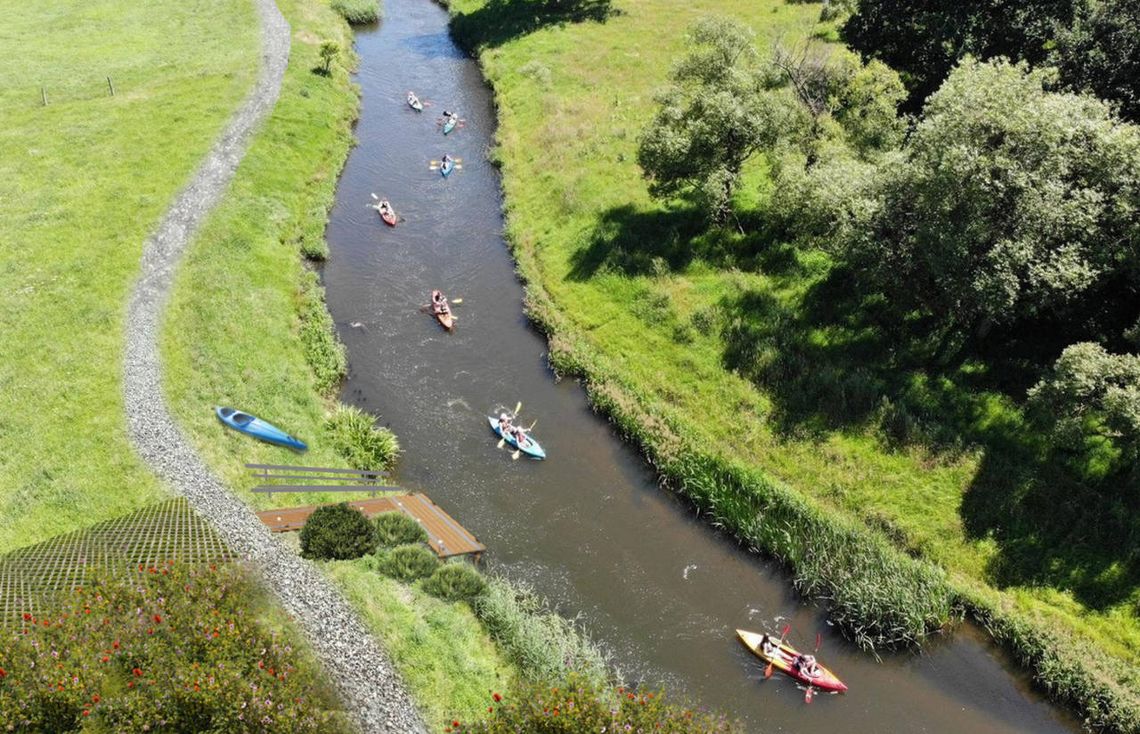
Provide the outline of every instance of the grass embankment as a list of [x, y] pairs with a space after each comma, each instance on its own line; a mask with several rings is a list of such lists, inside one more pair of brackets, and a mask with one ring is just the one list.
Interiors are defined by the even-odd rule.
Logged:
[[[145, 239], [174, 195], [187, 180], [249, 88], [257, 72], [258, 26], [252, 4], [176, 0], [31, 3], [0, 0], [0, 17], [4, 18], [5, 62], [0, 70], [0, 199], [5, 213], [0, 231], [0, 439], [0, 553], [124, 513], [162, 496], [161, 487], [128, 446], [121, 391], [124, 309]], [[111, 78], [116, 94], [111, 97], [107, 77]]]
[[[545, 14], [518, 0], [452, 0], [453, 29], [462, 42], [478, 52], [499, 104], [500, 127], [494, 159], [502, 164], [509, 238], [528, 288], [528, 310], [550, 335], [552, 359], [561, 370], [586, 376], [592, 400], [638, 442], [673, 484], [745, 541], [785, 561], [808, 596], [826, 598], [848, 631], [865, 638], [907, 641], [941, 625], [960, 604], [974, 609], [1057, 696], [1076, 704], [1092, 725], [1125, 730], [1140, 725], [1140, 689], [1133, 666], [1140, 655], [1140, 589], [1114, 547], [1073, 549], [1074, 536], [1035, 537], [1033, 528], [1054, 527], [1057, 512], [1090, 528], [1090, 518], [1003, 481], [999, 449], [937, 452], [884, 441], [872, 419], [829, 421], [830, 404], [789, 422], [797, 396], [749, 378], [740, 350], [752, 324], [740, 323], [760, 304], [777, 304], [773, 317], [794, 318], [805, 297], [831, 268], [826, 256], [781, 245], [705, 235], [699, 217], [652, 202], [635, 161], [637, 139], [656, 107], [653, 96], [684, 49], [684, 31], [700, 16], [714, 12], [736, 17], [756, 29], [762, 55], [778, 40], [791, 42], [816, 32], [819, 5], [791, 5], [775, 0], [744, 4], [720, 0], [683, 4], [654, 0], [620, 0], [612, 10], [597, 0], [546, 5]], [[1009, 401], [985, 393], [966, 403], [976, 436], [1010, 423]], [[762, 164], [751, 170], [745, 195], [761, 206], [770, 189]], [[1085, 668], [1077, 649], [1086, 644], [1105, 654], [1104, 669]]]
[[[173, 412], [209, 464], [252, 505], [263, 507], [342, 500], [344, 496], [304, 494], [264, 496], [243, 492], [257, 483], [242, 466], [246, 463], [342, 466], [346, 460], [336, 447], [360, 431], [332, 430], [325, 420], [335, 412], [333, 396], [346, 367], [343, 347], [338, 343], [316, 274], [305, 265], [305, 258], [322, 259], [328, 253], [323, 232], [338, 175], [352, 144], [351, 126], [359, 101], [346, 67], [352, 64], [351, 51], [336, 62], [330, 75], [317, 74], [319, 42], [329, 38], [348, 50], [353, 43], [347, 25], [327, 4], [311, 0], [284, 0], [278, 4], [292, 27], [292, 49], [278, 104], [246, 154], [225, 197], [191, 245], [177, 277], [164, 322], [162, 343], [165, 385]], [[306, 441], [311, 449], [301, 456], [224, 429], [212, 414], [213, 405], [232, 405], [260, 416]]]

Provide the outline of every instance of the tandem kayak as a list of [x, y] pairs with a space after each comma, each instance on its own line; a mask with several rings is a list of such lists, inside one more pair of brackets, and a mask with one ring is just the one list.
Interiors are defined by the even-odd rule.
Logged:
[[449, 158], [442, 161], [440, 166], [440, 170], [441, 174], [444, 178], [448, 177], [454, 168], [454, 161]]
[[453, 115], [445, 119], [443, 126], [443, 134], [446, 135], [452, 131], [455, 127], [459, 120], [458, 116]]
[[544, 459], [546, 456], [545, 452], [539, 444], [532, 438], [526, 437], [524, 445], [519, 446], [516, 440], [512, 435], [504, 436], [500, 430], [497, 418], [488, 416], [488, 420], [491, 427], [494, 432], [508, 443], [529, 456], [539, 459]]
[[422, 111], [424, 108], [423, 104], [413, 92], [409, 91], [407, 95], [407, 102], [414, 110], [418, 111]]
[[446, 330], [451, 331], [454, 326], [454, 317], [445, 300], [444, 310], [436, 310], [435, 305], [437, 295], [443, 295], [439, 290], [434, 290], [431, 295], [430, 303], [432, 308], [431, 313]]
[[375, 207], [383, 221], [390, 226], [394, 227], [397, 223], [397, 218], [390, 204], [386, 199], [383, 200]]
[[227, 407], [216, 407], [215, 411], [218, 418], [226, 425], [236, 430], [264, 441], [300, 451], [306, 451], [308, 447], [305, 443], [269, 423], [249, 414]]
[[737, 629], [737, 633], [742, 642], [756, 655], [767, 663], [771, 663], [785, 673], [803, 684], [822, 690], [838, 692], [844, 692], [848, 690], [846, 685], [826, 667], [817, 663], [818, 669], [815, 676], [808, 676], [797, 669], [794, 664], [795, 659], [801, 654], [787, 643], [781, 643], [773, 655], [769, 656], [763, 652], [761, 645], [764, 635], [743, 630]]

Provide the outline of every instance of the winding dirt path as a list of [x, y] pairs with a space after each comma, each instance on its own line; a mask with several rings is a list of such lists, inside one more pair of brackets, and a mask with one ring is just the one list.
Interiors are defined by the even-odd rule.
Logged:
[[195, 232], [224, 194], [257, 126], [264, 122], [277, 100], [290, 53], [290, 27], [272, 0], [254, 0], [262, 26], [262, 68], [254, 89], [235, 114], [185, 189], [174, 199], [155, 232], [145, 244], [140, 274], [128, 303], [124, 390], [130, 440], [146, 463], [210, 521], [234, 551], [251, 560], [288, 612], [297, 619], [334, 681], [344, 701], [365, 732], [422, 732], [426, 730], [398, 675], [385, 654], [338, 591], [320, 571], [277, 542], [249, 508], [218, 480], [190, 445], [169, 412], [162, 389], [159, 341], [161, 317], [179, 262]]

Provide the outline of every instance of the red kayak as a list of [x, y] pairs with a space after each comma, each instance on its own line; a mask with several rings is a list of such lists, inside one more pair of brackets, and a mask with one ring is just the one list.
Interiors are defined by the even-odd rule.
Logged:
[[[767, 663], [772, 663], [773, 667], [777, 668], [806, 686], [828, 691], [843, 692], [847, 691], [847, 686], [833, 673], [822, 665], [817, 664], [814, 675], [809, 675], [799, 669], [794, 662], [801, 656], [798, 651], [786, 643], [779, 643], [772, 654], [765, 653], [761, 645], [764, 635], [737, 629], [736, 631], [742, 642], [755, 654]], [[770, 638], [778, 642], [778, 638]]]
[[392, 227], [396, 226], [397, 218], [388, 200], [382, 199], [375, 207], [380, 215], [381, 219], [387, 224]]

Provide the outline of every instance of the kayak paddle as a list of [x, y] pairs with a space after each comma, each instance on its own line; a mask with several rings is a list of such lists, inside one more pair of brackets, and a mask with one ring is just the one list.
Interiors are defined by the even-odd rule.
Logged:
[[[774, 664], [774, 659], [769, 661], [769, 663], [765, 670], [764, 676], [767, 680], [772, 676]], [[780, 644], [782, 644], [786, 636], [790, 630], [790, 624], [784, 626], [780, 640]]]

